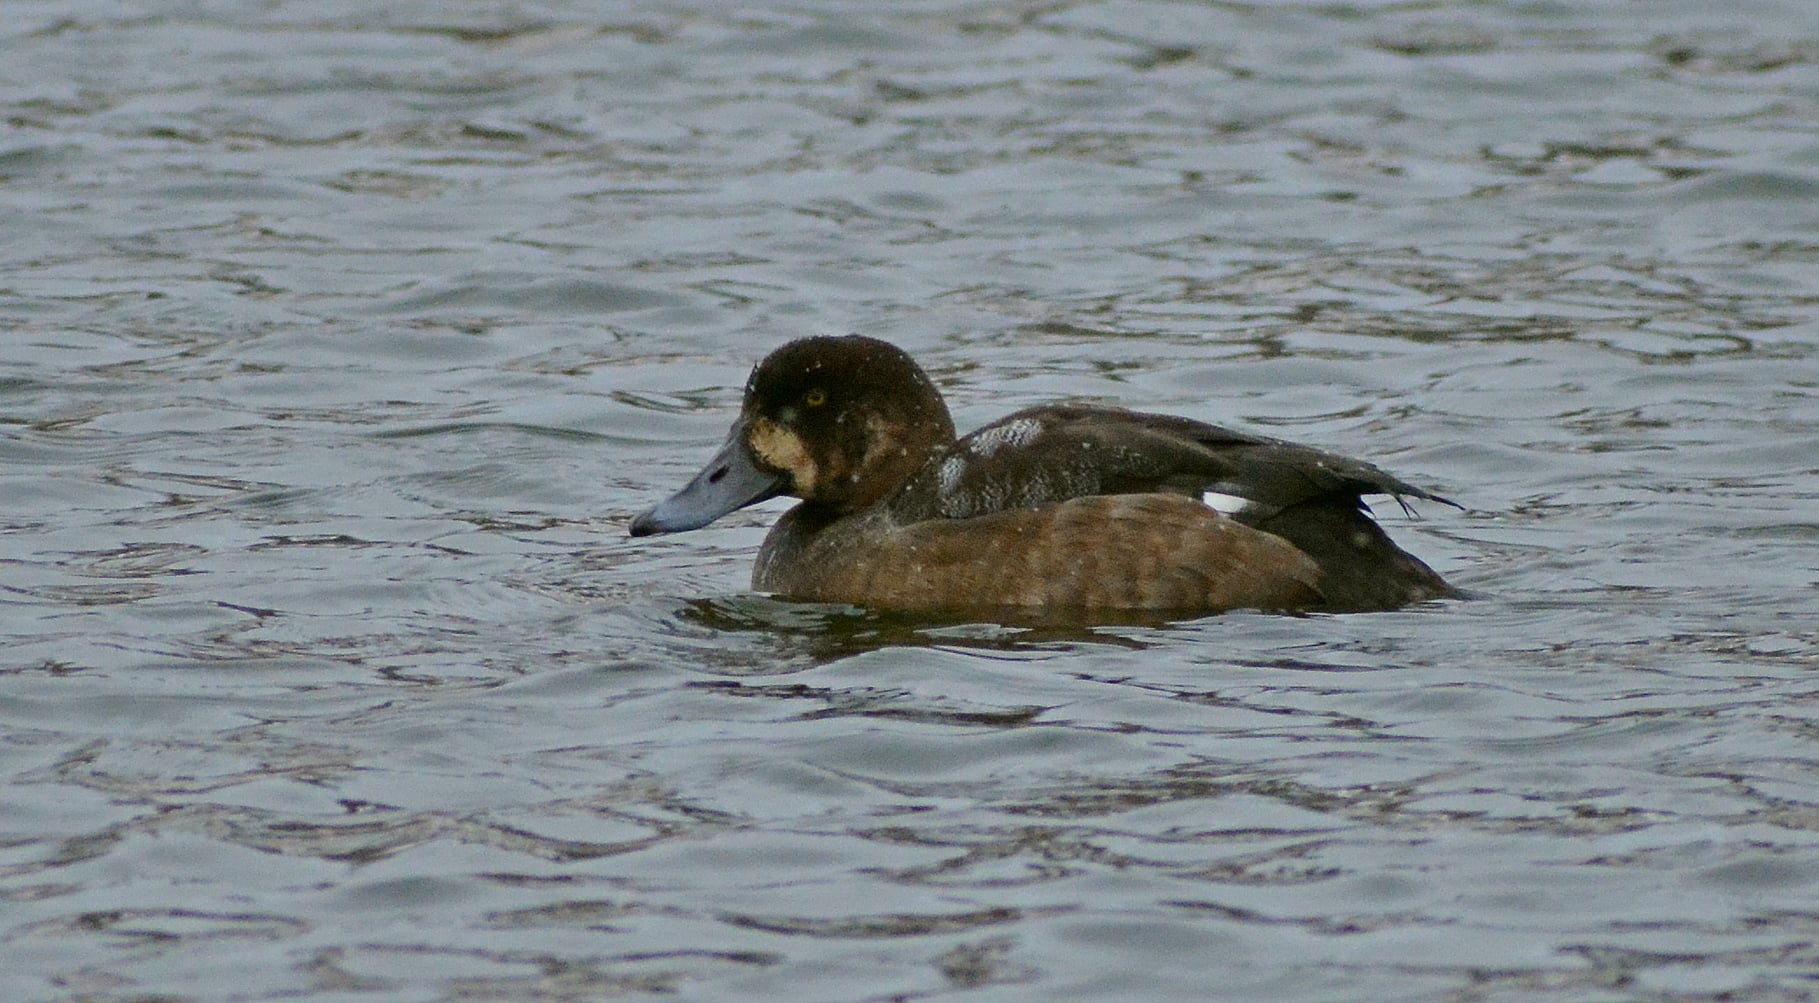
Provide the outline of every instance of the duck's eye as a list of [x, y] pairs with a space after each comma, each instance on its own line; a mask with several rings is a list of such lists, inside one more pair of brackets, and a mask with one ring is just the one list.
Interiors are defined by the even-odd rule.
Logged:
[[804, 394], [803, 401], [806, 406], [811, 408], [823, 406], [827, 400], [827, 392], [819, 387], [808, 391]]

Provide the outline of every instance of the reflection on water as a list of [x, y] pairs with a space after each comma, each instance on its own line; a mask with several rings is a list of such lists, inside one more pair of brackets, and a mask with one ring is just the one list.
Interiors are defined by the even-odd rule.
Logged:
[[[0, 999], [920, 999], [1806, 999], [1814, 970], [1816, 597], [1819, 62], [1811, 4], [1766, 0], [1745, 19], [1706, 4], [1425, 6], [937, 3], [908, 15], [872, 7], [200, 5], [150, 13], [77, 0], [15, 7], [0, 34], [0, 187], [11, 215], [0, 251], [0, 792]], [[624, 522], [687, 476], [724, 432], [751, 363], [790, 337], [852, 331], [894, 339], [927, 365], [966, 428], [1056, 398], [1106, 401], [1276, 433], [1377, 461], [1467, 506], [1382, 517], [1395, 537], [1477, 598], [1360, 617], [1226, 615], [1181, 622], [943, 622], [749, 595], [750, 561], [777, 503], [679, 538], [628, 541]]]
[[[1071, 613], [1010, 609], [996, 621], [959, 620], [938, 615], [877, 611], [847, 605], [786, 602], [756, 593], [733, 596], [688, 600], [679, 613], [679, 621], [702, 629], [701, 638], [723, 641], [734, 635], [749, 643], [798, 646], [818, 664], [873, 650], [895, 646], [938, 645], [1007, 653], [1097, 644], [1139, 649], [1147, 646], [1135, 628], [1169, 626], [1168, 617], [1124, 610], [1121, 621], [1081, 623]], [[775, 654], [784, 656], [769, 671], [786, 670], [792, 661], [779, 649]]]

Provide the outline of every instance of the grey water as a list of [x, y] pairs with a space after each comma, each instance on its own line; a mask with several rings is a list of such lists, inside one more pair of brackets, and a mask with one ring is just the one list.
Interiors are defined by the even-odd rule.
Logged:
[[[45, 0], [0, 7], [0, 994], [7, 1001], [877, 1000], [1694, 1001], [1819, 998], [1819, 4], [1780, 2], [1163, 2], [427, 3]], [[1380, 511], [1393, 536], [1477, 597], [1373, 616], [1218, 616], [1164, 625], [1055, 627], [923, 622], [751, 595], [750, 559], [779, 502], [673, 538], [626, 539], [625, 520], [680, 485], [723, 437], [751, 363], [790, 337], [855, 331], [901, 343], [938, 379], [965, 429], [1038, 401], [1093, 400], [1230, 424], [1362, 456], [1466, 506]]]

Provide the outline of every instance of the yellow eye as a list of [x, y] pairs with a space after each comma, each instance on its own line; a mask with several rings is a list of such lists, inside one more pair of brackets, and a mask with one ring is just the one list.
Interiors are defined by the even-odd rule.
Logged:
[[804, 396], [803, 400], [805, 405], [809, 407], [820, 407], [826, 403], [827, 397], [826, 391], [820, 388], [816, 388], [808, 391]]

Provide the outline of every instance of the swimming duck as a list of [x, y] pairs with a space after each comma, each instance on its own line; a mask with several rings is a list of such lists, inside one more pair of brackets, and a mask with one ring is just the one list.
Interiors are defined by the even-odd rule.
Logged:
[[742, 410], [725, 445], [684, 489], [632, 520], [632, 537], [697, 529], [737, 509], [780, 495], [801, 498], [772, 528], [757, 556], [752, 587], [791, 600], [853, 603], [879, 609], [928, 612], [982, 610], [1203, 613], [1240, 609], [1349, 612], [1387, 609], [1460, 594], [1424, 563], [1397, 547], [1368, 513], [1367, 493], [1457, 504], [1404, 482], [1371, 464], [1303, 445], [1235, 431], [1181, 417], [1070, 403], [1023, 409], [960, 439], [935, 383], [904, 351], [882, 340], [856, 336], [806, 338], [783, 345], [756, 366], [745, 388]]

